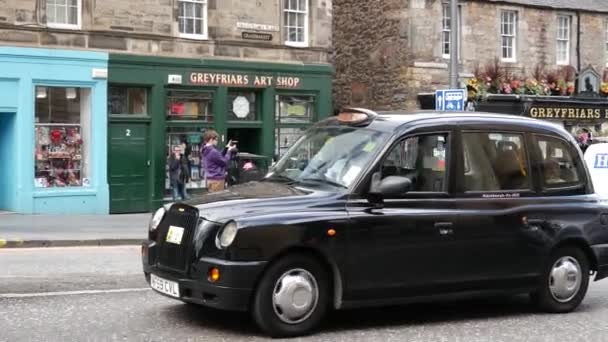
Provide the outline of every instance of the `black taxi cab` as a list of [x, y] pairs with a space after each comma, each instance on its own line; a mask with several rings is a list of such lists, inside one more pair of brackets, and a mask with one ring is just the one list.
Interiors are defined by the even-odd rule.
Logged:
[[378, 113], [363, 109], [350, 109], [314, 125], [295, 143], [262, 180], [238, 185], [191, 201], [163, 206], [151, 218], [148, 240], [142, 245], [143, 269], [151, 288], [174, 299], [218, 309], [249, 311], [259, 327], [271, 336], [296, 336], [313, 332], [330, 310], [367, 306], [398, 304], [472, 295], [526, 293], [543, 311], [561, 313], [575, 310], [586, 294], [590, 279], [599, 280], [608, 276], [608, 209], [594, 192], [587, 168], [573, 138], [563, 129], [552, 124], [527, 118], [494, 114], [424, 113], [401, 115]]

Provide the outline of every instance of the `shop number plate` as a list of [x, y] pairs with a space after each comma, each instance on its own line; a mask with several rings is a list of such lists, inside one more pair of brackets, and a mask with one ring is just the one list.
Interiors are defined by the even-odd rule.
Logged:
[[179, 285], [177, 282], [171, 281], [158, 277], [151, 273], [151, 282], [150, 284], [153, 289], [173, 297], [179, 298]]
[[184, 228], [175, 226], [170, 226], [167, 234], [166, 239], [167, 242], [179, 245], [181, 244], [182, 239], [184, 231]]

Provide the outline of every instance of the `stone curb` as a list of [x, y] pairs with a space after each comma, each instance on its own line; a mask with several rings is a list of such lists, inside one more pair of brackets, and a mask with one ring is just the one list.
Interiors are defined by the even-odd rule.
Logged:
[[0, 239], [0, 249], [13, 248], [29, 248], [52, 247], [62, 247], [85, 246], [110, 246], [133, 245], [140, 245], [145, 239], [101, 239], [79, 240], [30, 240], [8, 239], [9, 240]]

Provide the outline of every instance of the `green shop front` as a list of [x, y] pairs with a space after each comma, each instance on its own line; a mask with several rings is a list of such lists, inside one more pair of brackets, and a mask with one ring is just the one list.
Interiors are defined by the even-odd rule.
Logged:
[[108, 139], [108, 175], [110, 191], [110, 213], [144, 212], [152, 210], [171, 200], [167, 161], [173, 146], [186, 142], [190, 147], [189, 156], [191, 179], [187, 186], [189, 194], [197, 195], [206, 192], [206, 179], [200, 155], [203, 133], [211, 128], [220, 134], [220, 147], [229, 140], [237, 140], [239, 151], [263, 155], [276, 160], [314, 122], [331, 115], [331, 84], [332, 70], [329, 65], [285, 64], [196, 59], [181, 59], [126, 55], [110, 55], [109, 64], [108, 105], [109, 122]]

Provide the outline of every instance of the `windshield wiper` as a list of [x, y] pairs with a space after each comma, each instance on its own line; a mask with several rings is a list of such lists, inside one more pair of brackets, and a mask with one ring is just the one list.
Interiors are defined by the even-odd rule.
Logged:
[[337, 187], [348, 189], [348, 187], [340, 183], [326, 179], [316, 178], [304, 178], [300, 180], [304, 182], [313, 182], [324, 183]]

